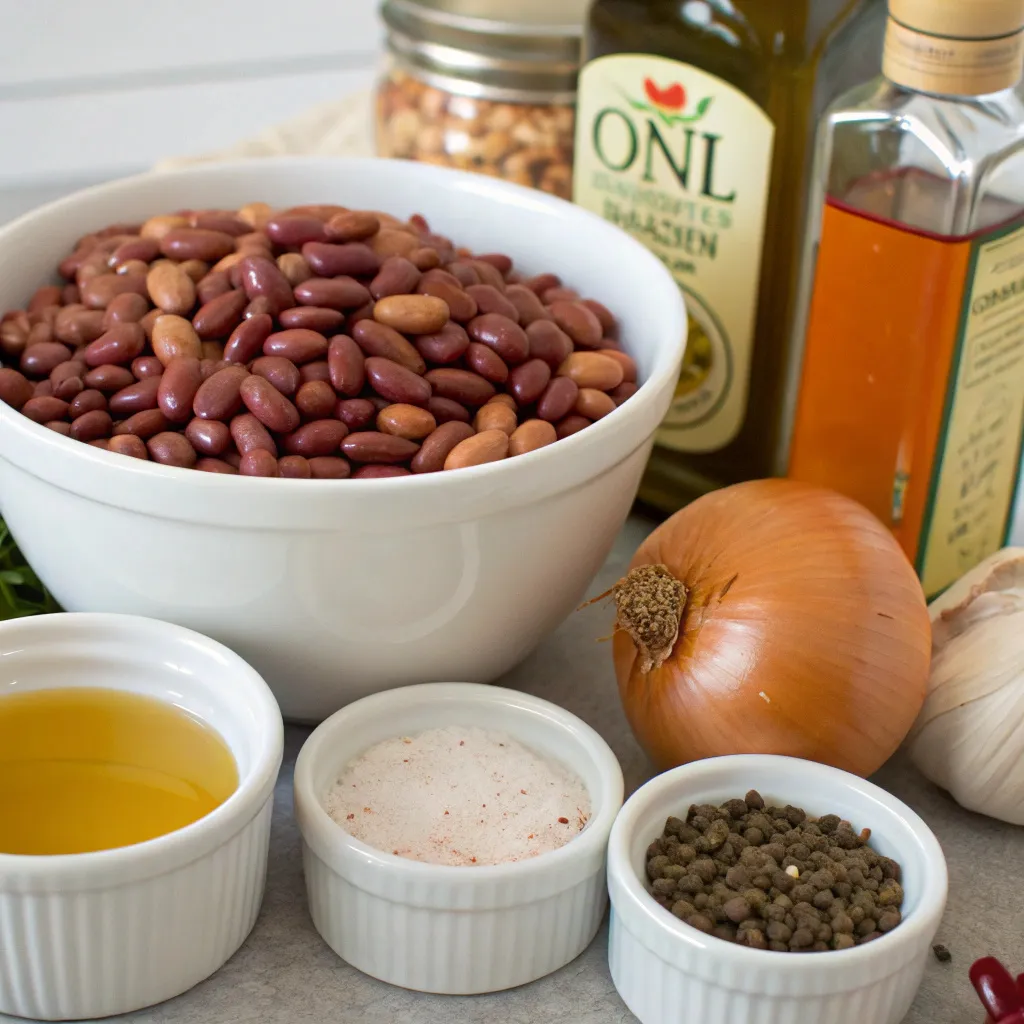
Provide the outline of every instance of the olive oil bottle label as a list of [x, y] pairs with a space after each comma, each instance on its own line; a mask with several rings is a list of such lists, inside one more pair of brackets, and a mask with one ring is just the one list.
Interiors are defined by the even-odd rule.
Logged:
[[579, 81], [574, 180], [574, 202], [617, 224], [646, 245], [664, 262], [685, 294], [689, 316], [689, 337], [677, 393], [657, 439], [662, 446], [683, 452], [707, 453], [729, 445], [741, 428], [746, 411], [775, 127], [763, 110], [733, 86], [688, 64], [652, 55], [622, 54], [598, 58], [584, 66]]

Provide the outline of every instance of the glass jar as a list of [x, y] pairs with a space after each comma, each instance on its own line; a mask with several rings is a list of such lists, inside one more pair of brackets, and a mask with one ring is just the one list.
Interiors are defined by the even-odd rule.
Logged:
[[488, 0], [385, 0], [382, 11], [387, 30], [388, 57], [376, 99], [376, 147], [380, 156], [409, 159], [481, 173], [544, 190], [567, 199], [571, 196], [576, 77], [579, 69], [585, 0], [524, 0], [512, 6]]

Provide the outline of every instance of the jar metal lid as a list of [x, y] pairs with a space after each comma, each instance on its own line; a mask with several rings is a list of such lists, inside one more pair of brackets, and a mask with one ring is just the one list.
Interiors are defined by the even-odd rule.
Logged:
[[382, 7], [389, 49], [415, 76], [446, 91], [507, 102], [573, 103], [575, 97], [576, 81], [582, 55], [582, 34], [586, 3], [579, 0], [523, 0], [515, 4], [499, 4], [492, 0], [384, 0]]

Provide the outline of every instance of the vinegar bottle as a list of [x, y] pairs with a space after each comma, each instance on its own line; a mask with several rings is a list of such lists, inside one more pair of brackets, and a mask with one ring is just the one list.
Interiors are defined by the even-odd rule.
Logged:
[[711, 488], [785, 469], [778, 463], [791, 334], [815, 126], [832, 99], [877, 73], [885, 13], [884, 0], [595, 0], [589, 17], [578, 94], [573, 197], [576, 202], [624, 228], [662, 258], [686, 295], [690, 324], [683, 372], [641, 488], [641, 498], [668, 513]]
[[925, 592], [932, 597], [1005, 543], [1011, 523], [1024, 431], [1024, 104], [1016, 91], [1024, 60], [1024, 0], [891, 0], [882, 76], [841, 98], [822, 121], [817, 158], [815, 212], [806, 261], [803, 313], [796, 330], [806, 341], [789, 468], [791, 477], [835, 488], [858, 500], [889, 524], [921, 576]]

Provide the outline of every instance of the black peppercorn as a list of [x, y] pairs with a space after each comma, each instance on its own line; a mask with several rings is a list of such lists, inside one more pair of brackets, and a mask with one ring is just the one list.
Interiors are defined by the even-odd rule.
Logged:
[[793, 952], [813, 952], [848, 949], [883, 936], [902, 922], [903, 891], [899, 864], [868, 847], [870, 831], [855, 832], [852, 825], [835, 814], [810, 819], [802, 809], [790, 805], [769, 807], [755, 790], [743, 799], [728, 800], [720, 806], [701, 804], [690, 807], [685, 818], [669, 817], [662, 835], [648, 845], [645, 867], [653, 898], [679, 919], [713, 937], [759, 949]]

